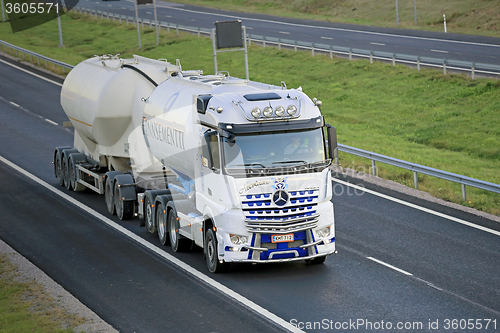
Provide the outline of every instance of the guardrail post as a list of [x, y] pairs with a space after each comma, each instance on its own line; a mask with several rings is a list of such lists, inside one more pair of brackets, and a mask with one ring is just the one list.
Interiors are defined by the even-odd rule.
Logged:
[[352, 61], [352, 48], [349, 48], [349, 60]]
[[396, 56], [393, 52], [393, 56], [392, 61], [393, 67], [395, 67], [395, 58]]
[[414, 186], [417, 190], [418, 188], [418, 173], [415, 171], [413, 171], [413, 174]]
[[420, 56], [417, 56], [417, 71], [420, 71]]
[[295, 39], [294, 44], [294, 52], [297, 52], [297, 42]]
[[265, 36], [263, 36], [263, 47], [266, 47], [266, 43]]
[[370, 63], [373, 64], [373, 52], [371, 49], [370, 54]]
[[144, 28], [144, 21], [141, 17], [141, 26], [143, 30]]
[[311, 44], [312, 56], [316, 55], [315, 54], [314, 43]]
[[333, 59], [333, 47], [334, 46], [330, 45], [330, 51], [329, 49], [330, 53], [330, 59]]
[[149, 22], [149, 29], [152, 29], [152, 23], [150, 19]]
[[474, 80], [475, 70], [475, 63], [472, 63], [471, 68], [471, 79]]
[[443, 59], [443, 72], [446, 76], [446, 64], [447, 60], [445, 59]]
[[281, 50], [281, 38], [278, 38], [278, 49]]
[[465, 184], [461, 184], [462, 192], [462, 197], [463, 201], [466, 201], [466, 186]]
[[377, 170], [375, 160], [371, 160], [372, 168], [372, 175], [377, 176]]
[[178, 23], [176, 26], [176, 34], [179, 35]]
[[200, 28], [198, 28], [197, 35], [198, 38], [200, 38]]

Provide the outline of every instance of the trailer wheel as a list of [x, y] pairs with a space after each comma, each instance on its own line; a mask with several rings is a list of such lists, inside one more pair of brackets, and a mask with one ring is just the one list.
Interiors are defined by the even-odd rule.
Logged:
[[115, 214], [115, 207], [113, 195], [113, 191], [112, 182], [110, 178], [111, 177], [106, 177], [105, 188], [105, 200], [108, 212], [113, 215]]
[[216, 237], [215, 233], [211, 227], [206, 232], [205, 240], [204, 249], [208, 270], [212, 273], [218, 273], [227, 272], [230, 267], [230, 263], [224, 262], [221, 263], [218, 258], [218, 246]]
[[320, 256], [322, 257], [318, 257], [311, 259], [307, 259], [305, 260], [306, 264], [311, 265], [321, 264], [325, 262], [327, 256]]
[[54, 156], [54, 170], [55, 176], [58, 180], [59, 181], [59, 185], [62, 186], [64, 185], [64, 173], [62, 159], [62, 151], [65, 150], [71, 149], [71, 147], [58, 147], [55, 149]]
[[151, 198], [147, 195], [145, 195], [144, 202], [144, 213], [146, 229], [151, 233], [155, 233], [157, 229], [156, 227], [154, 206], [151, 200]]
[[174, 252], [181, 252], [189, 250], [192, 248], [192, 241], [180, 235], [179, 230], [180, 229], [178, 217], [176, 212], [173, 208], [168, 211], [168, 228], [171, 247]]
[[62, 151], [62, 162], [63, 180], [64, 184], [63, 185], [67, 188], [65, 189], [71, 190], [71, 186], [69, 170], [69, 155], [73, 153], [78, 153], [78, 150], [74, 149], [68, 149]]
[[116, 180], [114, 183], [114, 192], [113, 196], [115, 209], [117, 215], [120, 220], [128, 220], [132, 218], [134, 213], [134, 202], [132, 201], [125, 201], [121, 194], [119, 186], [118, 187], [119, 184]]
[[166, 208], [162, 202], [157, 201], [156, 204], [156, 218], [158, 234], [160, 241], [162, 245], [166, 245], [167, 243], [168, 238], [167, 231], [167, 219]]
[[70, 184], [74, 191], [82, 191], [86, 189], [86, 187], [82, 184], [78, 183], [77, 179], [76, 178], [77, 173], [76, 166], [77, 163], [86, 162], [86, 158], [85, 154], [79, 153], [74, 153], [69, 155], [68, 163], [69, 173], [69, 178]]
[[168, 238], [167, 225], [167, 219], [166, 208], [163, 203], [164, 202], [157, 202], [157, 212], [156, 217], [157, 225], [157, 229], [160, 242], [163, 245], [168, 245], [169, 237]]

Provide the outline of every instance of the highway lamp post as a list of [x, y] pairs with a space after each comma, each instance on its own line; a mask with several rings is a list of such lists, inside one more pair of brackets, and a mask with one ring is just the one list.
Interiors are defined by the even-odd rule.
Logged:
[[139, 49], [141, 49], [141, 42], [140, 29], [139, 24], [138, 9], [137, 0], [134, 1], [135, 5], [136, 23], [137, 27], [138, 37]]
[[414, 10], [415, 22], [416, 27], [417, 25], [417, 13], [416, 0], [414, 0]]
[[159, 45], [159, 27], [157, 18], [156, 1], [157, 0], [153, 0], [154, 10], [155, 25], [156, 29], [157, 45]]
[[2, 12], [3, 22], [5, 22], [5, 15], [4, 4], [3, 0], [0, 0], [1, 2]]
[[61, 8], [57, 7], [57, 17], [59, 36], [59, 47], [64, 47], [63, 43], [62, 30], [61, 22], [60, 17], [60, 11], [63, 10], [64, 12], [65, 4], [64, 2], [60, 2], [61, 6]]
[[396, 10], [397, 26], [399, 26], [399, 22], [398, 7], [398, 0], [395, 0]]

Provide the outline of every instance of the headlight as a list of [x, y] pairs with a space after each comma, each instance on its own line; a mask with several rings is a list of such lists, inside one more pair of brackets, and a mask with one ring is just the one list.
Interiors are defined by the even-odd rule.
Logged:
[[330, 234], [330, 232], [331, 226], [328, 226], [328, 227], [317, 230], [316, 231], [316, 235], [320, 238], [324, 238], [329, 236]]
[[297, 107], [294, 105], [289, 105], [287, 108], [287, 112], [290, 116], [294, 116], [297, 112]]
[[283, 106], [278, 106], [277, 108], [276, 106], [275, 112], [276, 116], [279, 116], [280, 117], [284, 115], [285, 114], [285, 110]]
[[260, 108], [256, 107], [254, 107], [251, 112], [251, 113], [254, 118], [258, 118], [261, 114], [261, 112]]
[[232, 234], [230, 234], [230, 239], [232, 243], [238, 245], [247, 243], [248, 239], [248, 237], [247, 236], [243, 236]]
[[264, 108], [263, 113], [265, 117], [271, 117], [273, 112], [273, 111], [272, 107], [268, 106]]

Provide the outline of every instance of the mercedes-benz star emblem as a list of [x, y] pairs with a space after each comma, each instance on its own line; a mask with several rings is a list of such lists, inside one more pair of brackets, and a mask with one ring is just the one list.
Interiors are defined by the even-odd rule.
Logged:
[[289, 194], [284, 190], [276, 190], [278, 191], [274, 192], [272, 200], [278, 206], [283, 206], [288, 202], [289, 198]]

